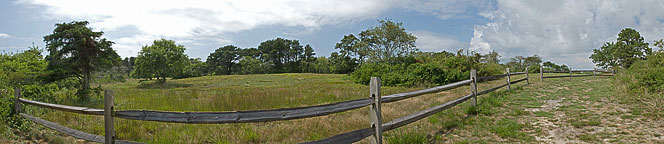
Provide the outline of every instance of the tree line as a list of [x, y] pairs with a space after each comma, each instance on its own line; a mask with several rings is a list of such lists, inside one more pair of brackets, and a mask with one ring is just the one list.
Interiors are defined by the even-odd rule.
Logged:
[[[137, 56], [121, 59], [112, 47], [114, 43], [102, 37], [103, 32], [92, 31], [87, 21], [76, 21], [56, 24], [52, 34], [44, 36], [48, 55], [43, 58], [39, 55], [31, 55], [42, 59], [33, 59], [45, 66], [29, 69], [36, 74], [15, 76], [20, 79], [38, 80], [40, 84], [57, 84], [61, 87], [78, 87], [77, 95], [82, 99], [87, 99], [90, 93], [101, 91], [100, 87], [91, 87], [91, 82], [101, 83], [106, 82], [123, 81], [127, 78], [138, 78], [164, 83], [169, 78], [184, 78], [211, 75], [284, 73], [328, 73], [349, 74], [357, 83], [367, 83], [369, 78], [375, 76], [382, 77], [387, 85], [417, 86], [422, 85], [444, 84], [467, 78], [470, 69], [478, 69], [480, 76], [503, 73], [505, 67], [511, 67], [515, 71], [521, 71], [528, 66], [539, 66], [542, 61], [538, 55], [525, 57], [518, 56], [503, 64], [499, 64], [501, 56], [495, 51], [486, 54], [482, 54], [460, 50], [455, 53], [447, 52], [420, 52], [415, 45], [416, 37], [405, 30], [402, 23], [389, 20], [379, 20], [377, 25], [355, 34], [345, 35], [335, 46], [336, 51], [327, 56], [317, 56], [312, 46], [308, 44], [303, 45], [296, 39], [277, 38], [264, 41], [256, 48], [242, 48], [232, 45], [228, 45], [217, 48], [204, 59], [188, 57], [185, 52], [186, 47], [168, 39], [153, 40], [152, 44], [143, 46]], [[546, 61], [543, 66], [548, 69], [558, 70], [562, 67]], [[23, 53], [35, 53], [40, 50], [35, 47]], [[37, 65], [27, 65], [33, 67]]]

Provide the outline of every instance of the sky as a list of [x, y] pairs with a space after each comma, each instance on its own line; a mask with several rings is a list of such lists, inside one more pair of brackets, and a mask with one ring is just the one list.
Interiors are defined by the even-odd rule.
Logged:
[[355, 34], [378, 25], [379, 18], [402, 22], [405, 29], [417, 37], [416, 46], [422, 51], [438, 52], [443, 51], [455, 52], [460, 49], [486, 53], [494, 50], [502, 55], [502, 62], [507, 62], [511, 57], [538, 55], [545, 61], [568, 65], [575, 69], [592, 69], [594, 65], [589, 58], [592, 50], [601, 47], [604, 43], [614, 41], [622, 28], [635, 28], [648, 43], [664, 38], [664, 1], [660, 0], [489, 0], [279, 0], [198, 0], [191, 1], [168, 0], [4, 0], [0, 2], [0, 51], [13, 52], [27, 49], [33, 45], [44, 48], [43, 36], [51, 34], [55, 24], [74, 21], [89, 21], [94, 31], [104, 31], [104, 37], [114, 42], [113, 47], [121, 57], [136, 56], [142, 47], [162, 38], [174, 40], [187, 48], [186, 53], [191, 57], [204, 59], [217, 48], [232, 44], [242, 48], [254, 48], [264, 41], [277, 38], [298, 39], [302, 45], [311, 44], [318, 56], [326, 56], [335, 51], [334, 47], [346, 34]]

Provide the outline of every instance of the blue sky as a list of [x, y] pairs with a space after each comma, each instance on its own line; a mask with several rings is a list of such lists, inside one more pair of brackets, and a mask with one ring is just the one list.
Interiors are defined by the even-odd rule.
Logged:
[[334, 46], [343, 36], [351, 33], [355, 34], [377, 24], [378, 19], [389, 19], [402, 22], [407, 31], [418, 37], [416, 44], [421, 51], [455, 51], [459, 49], [469, 49], [483, 54], [496, 49], [503, 57], [503, 62], [514, 56], [540, 55], [546, 60], [568, 65], [574, 68], [594, 68], [588, 57], [594, 48], [600, 47], [604, 42], [614, 41], [620, 29], [628, 27], [637, 29], [648, 42], [664, 38], [664, 1], [651, 0], [635, 1], [606, 0], [590, 1], [579, 1], [479, 0], [417, 0], [409, 1], [387, 0], [340, 0], [334, 1], [280, 0], [266, 1], [254, 0], [232, 1], [156, 1], [146, 0], [142, 1], [120, 0], [111, 1], [43, 0], [0, 1], [0, 49], [9, 52], [27, 49], [33, 42], [40, 47], [44, 47], [42, 36], [52, 33], [55, 24], [75, 20], [86, 20], [91, 22], [90, 27], [105, 32], [105, 37], [115, 42], [114, 48], [122, 57], [135, 56], [142, 46], [150, 44], [153, 40], [161, 38], [172, 39], [185, 46], [190, 57], [199, 57], [203, 59], [215, 49], [230, 44], [245, 48], [256, 47], [263, 41], [280, 37], [299, 40], [303, 44], [311, 44], [318, 56], [326, 56], [335, 51]]

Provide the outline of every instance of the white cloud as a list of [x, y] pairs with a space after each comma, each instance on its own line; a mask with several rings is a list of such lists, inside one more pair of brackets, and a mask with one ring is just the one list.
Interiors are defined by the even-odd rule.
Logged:
[[13, 37], [11, 35], [3, 33], [0, 33], [0, 38], [6, 38]]
[[[115, 45], [114, 43], [113, 47], [119, 55], [124, 57], [129, 56], [136, 56], [143, 46], [150, 45], [156, 40], [163, 38], [174, 40], [179, 45], [183, 45], [187, 46], [194, 45], [200, 46], [201, 45], [207, 45], [199, 42], [204, 41], [214, 45], [223, 45], [233, 43], [233, 41], [227, 39], [215, 37], [206, 37], [184, 38], [175, 38], [159, 37], [152, 35], [144, 35], [138, 34], [140, 35], [136, 35], [114, 39]], [[191, 47], [187, 47], [187, 51], [193, 50]]]
[[447, 36], [427, 31], [422, 30], [420, 31], [416, 31], [412, 33], [417, 37], [416, 44], [416, 46], [422, 51], [430, 51], [437, 52], [445, 50], [446, 51], [451, 52], [455, 52], [455, 51], [460, 49], [467, 48], [468, 44], [460, 41], [455, 38], [456, 37], [451, 36]]
[[635, 1], [616, 1], [612, 0], [582, 1], [569, 0], [563, 1], [542, 1], [513, 0], [509, 1], [498, 1], [496, 12], [482, 13], [482, 15], [494, 21], [484, 25], [474, 26], [474, 36], [471, 40], [471, 49], [480, 52], [487, 52], [491, 50], [496, 50], [507, 58], [519, 55], [530, 55], [537, 54], [555, 62], [581, 68], [592, 68], [593, 64], [588, 58], [594, 48], [598, 48], [607, 41], [614, 41], [621, 29], [628, 27], [635, 28], [649, 42], [664, 37], [664, 8], [664, 1], [653, 0]]
[[[119, 31], [123, 28], [136, 28], [134, 34], [120, 38], [109, 37], [109, 39], [116, 42], [115, 47], [121, 56], [132, 56], [137, 54], [142, 45], [150, 44], [154, 38], [162, 38], [192, 40], [200, 40], [220, 44], [228, 44], [234, 42], [226, 37], [230, 34], [253, 29], [258, 27], [276, 25], [290, 27], [300, 27], [307, 31], [316, 30], [325, 25], [351, 22], [377, 18], [379, 14], [394, 6], [396, 0], [349, 0], [327, 1], [293, 0], [205, 0], [191, 1], [169, 0], [125, 0], [103, 1], [60, 0], [56, 1], [48, 0], [19, 0], [18, 4], [46, 6], [46, 8], [42, 13], [46, 18], [57, 19], [82, 19], [90, 21], [90, 26], [98, 30], [102, 30], [106, 32]], [[201, 45], [200, 41], [195, 41], [190, 44]]]
[[271, 1], [255, 0], [203, 0], [199, 1], [153, 0], [143, 0], [139, 1], [131, 0], [96, 1], [62, 0], [57, 1], [45, 0], [27, 0], [19, 3], [47, 6], [46, 14], [58, 18], [80, 18], [90, 20], [93, 26], [107, 31], [126, 26], [133, 26], [143, 33], [152, 35], [174, 37], [181, 37], [199, 35], [215, 35], [221, 33], [242, 31], [265, 25], [299, 26], [310, 29], [316, 29], [323, 25], [355, 20], [361, 20], [374, 17], [391, 6], [393, 2], [374, 0], [359, 1], [353, 0], [326, 1], [290, 0]]

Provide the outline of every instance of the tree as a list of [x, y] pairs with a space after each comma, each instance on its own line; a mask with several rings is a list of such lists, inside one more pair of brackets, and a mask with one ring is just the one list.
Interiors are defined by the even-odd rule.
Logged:
[[304, 48], [304, 59], [302, 63], [301, 61], [301, 72], [315, 72], [315, 70], [313, 66], [315, 61], [316, 61], [315, 53], [313, 49], [310, 45], [307, 44]]
[[369, 51], [368, 50], [367, 43], [362, 41], [353, 35], [354, 34], [351, 34], [344, 36], [340, 43], [336, 43], [335, 48], [340, 50], [339, 53], [343, 56], [348, 56], [354, 58], [358, 60], [360, 64], [364, 62], [367, 56]]
[[201, 59], [199, 58], [190, 58], [186, 65], [184, 69], [174, 76], [172, 77], [175, 79], [183, 78], [198, 77], [205, 75], [207, 68], [208, 68], [206, 63], [201, 61]]
[[402, 27], [402, 23], [398, 22], [394, 22], [390, 20], [379, 20], [380, 25], [361, 32], [359, 35], [360, 42], [355, 43], [365, 45], [366, 43], [367, 55], [371, 58], [368, 60], [375, 62], [385, 62], [396, 63], [395, 58], [409, 55], [413, 52], [417, 51], [415, 44], [417, 38], [411, 33], [406, 32], [405, 28]]
[[29, 84], [33, 84], [37, 83], [40, 75], [44, 73], [47, 67], [47, 61], [41, 56], [42, 50], [34, 46], [26, 50], [21, 53], [13, 54], [0, 54], [0, 84], [16, 88], [22, 85]]
[[87, 98], [89, 94], [90, 88], [91, 72], [111, 67], [120, 61], [120, 57], [111, 47], [113, 43], [102, 37], [103, 32], [96, 32], [87, 27], [88, 21], [74, 21], [69, 23], [56, 24], [53, 33], [44, 37], [44, 41], [49, 52], [49, 54], [46, 59], [49, 61], [48, 68], [50, 72], [48, 79], [50, 81], [55, 81], [65, 79], [71, 77], [77, 77], [82, 84], [81, 88], [77, 93], [83, 98]]
[[344, 74], [352, 72], [357, 65], [358, 64], [354, 62], [351, 57], [338, 54], [337, 52], [332, 52], [330, 57], [329, 58], [331, 65], [331, 72]]
[[239, 58], [239, 48], [235, 46], [231, 45], [226, 45], [228, 46], [221, 47], [217, 49], [207, 57], [207, 61], [205, 62], [209, 65], [209, 70], [217, 74], [224, 74], [228, 75], [232, 73], [233, 71], [233, 66], [234, 68], [236, 63], [235, 63]]
[[269, 63], [264, 63], [259, 60], [249, 56], [245, 56], [241, 58], [238, 63], [239, 67], [240, 68], [236, 69], [238, 74], [259, 74], [266, 73], [267, 68], [269, 67]]
[[279, 73], [280, 72], [300, 72], [299, 64], [300, 60], [304, 57], [304, 49], [300, 44], [298, 40], [291, 40], [280, 38], [276, 38], [276, 39], [264, 41], [257, 47], [261, 54], [260, 57], [263, 62], [272, 62], [273, 66], [270, 71]]
[[654, 46], [658, 47], [660, 48], [659, 52], [662, 53], [664, 52], [664, 39], [662, 39], [654, 41]]
[[155, 40], [152, 45], [143, 47], [135, 61], [135, 68], [132, 72], [132, 76], [138, 78], [151, 78], [156, 77], [158, 82], [162, 83], [166, 81], [166, 77], [172, 77], [181, 72], [185, 67], [189, 61], [188, 57], [184, 52], [186, 48], [181, 45], [176, 45], [174, 41], [170, 40], [163, 39], [159, 40]]
[[652, 50], [640, 35], [638, 31], [630, 28], [624, 28], [618, 35], [617, 42], [608, 42], [603, 45], [600, 49], [594, 49], [593, 53], [590, 57], [594, 63], [598, 66], [605, 68], [618, 66], [624, 68], [628, 68], [637, 61], [646, 59], [646, 56], [652, 53]]
[[493, 51], [488, 53], [488, 54], [482, 56], [482, 58], [481, 62], [487, 63], [491, 63], [498, 64], [500, 60], [501, 56], [494, 50]]
[[542, 61], [541, 57], [540, 57], [537, 55], [532, 55], [534, 56], [525, 57], [524, 60], [523, 65], [525, 70], [525, 67], [534, 65], [538, 65], [543, 62]]
[[313, 61], [315, 54], [316, 54], [313, 49], [308, 43], [304, 48], [304, 57], [305, 61], [309, 61], [309, 62]]

